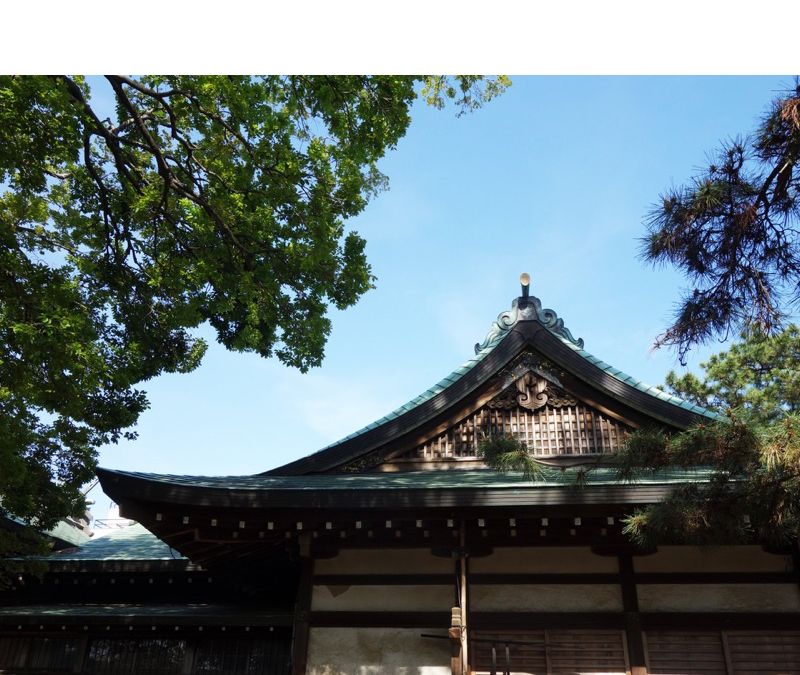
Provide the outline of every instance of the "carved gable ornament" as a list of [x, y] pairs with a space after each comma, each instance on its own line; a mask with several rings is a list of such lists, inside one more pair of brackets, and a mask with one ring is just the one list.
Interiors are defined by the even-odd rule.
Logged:
[[530, 410], [536, 410], [546, 405], [558, 408], [566, 406], [573, 406], [577, 404], [577, 399], [568, 394], [532, 371], [528, 371], [514, 381], [513, 386], [506, 389], [487, 404], [490, 409], [511, 409], [517, 406]]

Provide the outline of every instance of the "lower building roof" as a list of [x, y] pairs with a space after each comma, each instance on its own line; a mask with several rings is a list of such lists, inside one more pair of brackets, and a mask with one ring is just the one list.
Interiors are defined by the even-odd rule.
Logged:
[[569, 471], [547, 470], [541, 479], [532, 481], [516, 473], [501, 475], [491, 470], [407, 472], [364, 474], [209, 476], [188, 476], [138, 473], [98, 469], [103, 489], [117, 502], [143, 501], [205, 507], [260, 508], [329, 508], [333, 507], [378, 508], [527, 505], [610, 503], [642, 504], [658, 501], [679, 483], [706, 481], [713, 470], [705, 468], [671, 470], [643, 477], [635, 483], [619, 483], [614, 468], [600, 467], [589, 471], [579, 486]]
[[76, 623], [172, 625], [179, 624], [192, 624], [236, 626], [249, 626], [292, 625], [292, 616], [290, 612], [273, 611], [262, 608], [236, 605], [200, 604], [124, 604], [85, 604], [17, 605], [0, 607], [0, 623], [57, 623], [72, 624]]

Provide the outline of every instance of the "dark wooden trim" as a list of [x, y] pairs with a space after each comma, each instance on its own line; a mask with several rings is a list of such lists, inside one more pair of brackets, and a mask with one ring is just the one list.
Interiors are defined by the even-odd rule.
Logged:
[[310, 616], [310, 622], [313, 627], [349, 627], [353, 628], [366, 627], [397, 627], [440, 628], [445, 631], [449, 629], [451, 621], [451, 613], [449, 609], [441, 612], [375, 612], [353, 611], [322, 611], [312, 612]]
[[[640, 629], [645, 630], [795, 630], [800, 629], [800, 612], [763, 613], [705, 612], [675, 612], [653, 613], [639, 612]], [[507, 630], [513, 628], [599, 628], [628, 629], [627, 612], [473, 612], [470, 617], [472, 622], [471, 630]]]
[[292, 647], [292, 675], [305, 675], [307, 662], [309, 638], [310, 614], [313, 591], [314, 559], [306, 557], [301, 560], [301, 568], [294, 624], [294, 633]]
[[[619, 584], [619, 576], [614, 574], [483, 574], [470, 572], [470, 585], [539, 584]], [[422, 574], [418, 575], [408, 574], [355, 574], [353, 575], [319, 575], [314, 578], [315, 585], [421, 585], [453, 585], [453, 575], [445, 574]]]
[[639, 609], [633, 558], [630, 554], [623, 554], [618, 556], [618, 560], [620, 575], [620, 586], [625, 616], [625, 628], [629, 660], [632, 672], [641, 673], [646, 671], [646, 653], [639, 613]]
[[623, 605], [624, 612], [638, 612], [639, 610], [635, 576], [632, 556], [628, 555], [618, 555], [619, 575]]
[[800, 576], [794, 572], [708, 572], [688, 573], [673, 572], [669, 573], [637, 573], [633, 575], [636, 585], [657, 584], [751, 584], [776, 583], [797, 583]]
[[365, 574], [340, 574], [316, 575], [313, 581], [314, 585], [354, 586], [367, 585], [441, 585], [451, 586], [453, 582], [453, 574]]
[[471, 630], [506, 630], [514, 628], [539, 628], [543, 629], [554, 628], [602, 628], [625, 629], [625, 617], [624, 612], [472, 612], [470, 618], [472, 623]]
[[654, 613], [641, 612], [639, 616], [643, 630], [730, 630], [800, 630], [800, 613], [796, 612], [761, 613], [750, 613], [700, 612], [694, 613], [676, 612]]
[[[732, 584], [797, 583], [800, 576], [793, 572], [718, 572], [686, 573], [675, 572], [671, 573], [631, 573], [635, 585], [664, 584], [707, 585], [712, 584]], [[567, 585], [582, 584], [621, 584], [620, 574], [610, 573], [477, 573], [470, 572], [470, 585], [499, 585], [532, 584]], [[328, 574], [314, 576], [313, 585], [343, 585], [350, 586], [373, 585], [452, 585], [452, 574]]]

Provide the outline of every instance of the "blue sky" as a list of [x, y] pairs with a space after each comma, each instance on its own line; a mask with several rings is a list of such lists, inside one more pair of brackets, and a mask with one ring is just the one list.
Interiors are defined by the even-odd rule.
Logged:
[[[409, 132], [381, 164], [391, 186], [346, 226], [365, 237], [377, 287], [346, 312], [332, 311], [333, 329], [323, 366], [306, 375], [253, 355], [226, 352], [206, 331], [211, 347], [201, 367], [189, 375], [165, 375], [144, 385], [152, 405], [138, 424], [139, 440], [101, 449], [101, 467], [161, 473], [226, 475], [262, 472], [317, 450], [412, 399], [468, 359], [493, 322], [519, 292], [518, 276], [523, 270], [532, 274], [531, 292], [556, 312], [589, 352], [635, 377], [657, 385], [677, 363], [672, 351], [651, 351], [654, 339], [667, 325], [685, 279], [670, 269], [649, 267], [638, 259], [638, 240], [645, 232], [641, 221], [666, 188], [686, 182], [721, 139], [752, 131], [770, 101], [791, 84], [791, 77], [513, 77], [513, 87], [477, 113], [456, 119], [454, 109], [436, 111], [417, 104]], [[717, 343], [692, 352], [690, 369], [721, 346]], [[104, 518], [107, 502], [96, 489], [89, 496], [99, 500], [93, 514]]]

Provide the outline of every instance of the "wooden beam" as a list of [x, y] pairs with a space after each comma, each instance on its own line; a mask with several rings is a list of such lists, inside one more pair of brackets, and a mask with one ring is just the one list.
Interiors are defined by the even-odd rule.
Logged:
[[340, 627], [357, 628], [361, 627], [402, 628], [439, 628], [446, 630], [450, 627], [451, 619], [451, 611], [431, 612], [412, 612], [392, 611], [380, 612], [358, 611], [317, 611], [310, 614], [310, 623], [315, 627]]
[[305, 675], [307, 666], [308, 650], [310, 632], [311, 610], [313, 592], [314, 558], [304, 556], [301, 560], [301, 569], [294, 623], [294, 635], [292, 649], [292, 675]]
[[450, 640], [451, 650], [451, 671], [452, 675], [465, 675], [463, 668], [463, 633], [462, 614], [459, 607], [453, 607], [451, 615], [451, 623], [448, 634]]
[[626, 554], [618, 556], [620, 576], [620, 586], [625, 616], [625, 631], [627, 638], [627, 650], [630, 661], [631, 675], [647, 675], [646, 652], [640, 618], [635, 576], [634, 573], [633, 556]]

